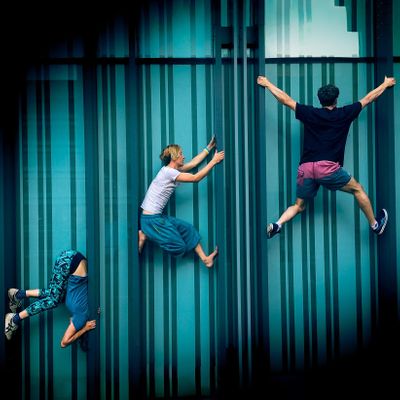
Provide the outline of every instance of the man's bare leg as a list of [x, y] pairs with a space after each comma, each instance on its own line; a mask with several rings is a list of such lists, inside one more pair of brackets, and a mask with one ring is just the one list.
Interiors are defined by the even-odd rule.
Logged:
[[375, 225], [376, 221], [375, 217], [370, 200], [368, 196], [361, 185], [352, 177], [348, 183], [343, 187], [339, 190], [349, 193], [353, 194], [358, 202], [360, 208], [363, 212], [372, 228]]
[[218, 252], [218, 246], [216, 246], [214, 251], [209, 255], [208, 256], [205, 254], [203, 249], [200, 243], [195, 247], [194, 251], [198, 254], [199, 257], [206, 266], [206, 267], [210, 268], [213, 266], [215, 257], [217, 256]]
[[294, 205], [288, 207], [285, 212], [281, 215], [277, 222], [280, 226], [281, 226], [295, 217], [297, 214], [302, 212], [305, 208], [305, 200], [301, 199], [302, 198], [297, 198]]
[[280, 217], [276, 223], [269, 223], [267, 226], [266, 231], [268, 239], [270, 239], [278, 233], [280, 232], [282, 225], [294, 218], [298, 214], [305, 210], [305, 200], [301, 199], [302, 198], [297, 198], [295, 204], [287, 208]]

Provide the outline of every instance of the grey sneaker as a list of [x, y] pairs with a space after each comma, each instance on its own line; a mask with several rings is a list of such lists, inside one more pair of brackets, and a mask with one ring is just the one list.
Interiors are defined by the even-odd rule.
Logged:
[[5, 317], [5, 335], [8, 340], [10, 340], [11, 339], [14, 332], [18, 329], [18, 325], [14, 323], [12, 319], [17, 314], [13, 313], [7, 313]]
[[17, 299], [16, 296], [16, 295], [19, 290], [19, 289], [14, 288], [10, 288], [8, 291], [9, 303], [9, 307], [12, 313], [16, 313], [18, 309], [21, 305], [22, 304], [22, 300]]

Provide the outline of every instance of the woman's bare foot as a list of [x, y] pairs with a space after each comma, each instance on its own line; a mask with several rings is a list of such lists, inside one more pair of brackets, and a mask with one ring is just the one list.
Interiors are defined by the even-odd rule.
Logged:
[[205, 257], [205, 259], [203, 261], [206, 266], [206, 267], [211, 268], [213, 266], [215, 257], [218, 255], [218, 247], [217, 245], [215, 249], [209, 256]]
[[140, 229], [138, 232], [138, 248], [139, 254], [140, 254], [142, 250], [145, 243], [147, 237], [146, 236]]

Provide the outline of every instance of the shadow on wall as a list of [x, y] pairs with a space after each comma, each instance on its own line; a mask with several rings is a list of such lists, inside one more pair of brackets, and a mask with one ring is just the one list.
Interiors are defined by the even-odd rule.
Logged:
[[0, 105], [0, 124], [4, 123], [4, 118], [14, 114], [19, 91], [24, 86], [26, 69], [42, 59], [47, 57], [52, 47], [75, 37], [87, 37], [103, 30], [107, 23], [112, 20], [118, 15], [129, 15], [129, 10], [115, 4], [111, 7], [105, 3], [90, 7], [77, 1], [73, 0], [69, 2], [59, 2], [51, 6], [44, 3], [30, 2], [23, 5], [11, 2], [0, 4], [0, 52], [2, 59], [0, 66], [0, 77], [2, 88], [2, 93]]
[[[240, 379], [245, 379], [238, 374], [237, 351], [233, 348], [228, 348], [226, 355], [226, 367], [221, 374], [220, 390], [213, 399], [230, 399], [234, 398], [247, 399], [256, 399], [269, 398], [283, 400], [318, 400], [322, 399], [327, 400], [366, 398], [393, 398], [394, 393], [398, 392], [398, 378], [400, 371], [398, 360], [400, 356], [400, 346], [398, 338], [400, 337], [400, 324], [384, 334], [383, 331], [370, 346], [355, 353], [332, 362], [325, 366], [291, 373], [280, 373], [272, 372], [262, 366], [262, 360], [257, 360], [261, 363], [256, 366], [256, 360], [253, 370], [253, 382], [244, 389], [240, 390]], [[254, 354], [261, 354], [257, 350]]]

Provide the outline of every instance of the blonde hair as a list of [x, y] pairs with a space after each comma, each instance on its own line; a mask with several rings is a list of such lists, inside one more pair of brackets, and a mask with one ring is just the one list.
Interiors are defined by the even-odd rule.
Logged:
[[160, 158], [164, 165], [168, 165], [171, 161], [172, 160], [176, 160], [179, 156], [179, 152], [181, 151], [181, 147], [179, 145], [175, 144], [171, 144], [164, 148], [160, 154]]

